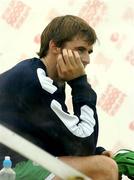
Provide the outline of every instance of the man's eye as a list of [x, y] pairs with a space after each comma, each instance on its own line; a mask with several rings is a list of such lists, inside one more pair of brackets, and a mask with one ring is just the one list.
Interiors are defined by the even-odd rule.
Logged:
[[82, 53], [84, 52], [84, 49], [78, 49], [79, 52]]
[[90, 54], [94, 51], [92, 50], [88, 51], [88, 53]]

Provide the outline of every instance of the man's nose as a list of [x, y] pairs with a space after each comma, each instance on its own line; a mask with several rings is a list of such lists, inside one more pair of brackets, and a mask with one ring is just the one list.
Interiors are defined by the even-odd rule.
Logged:
[[82, 63], [84, 64], [82, 65], [86, 65], [90, 64], [90, 59], [89, 54], [87, 57], [83, 58]]

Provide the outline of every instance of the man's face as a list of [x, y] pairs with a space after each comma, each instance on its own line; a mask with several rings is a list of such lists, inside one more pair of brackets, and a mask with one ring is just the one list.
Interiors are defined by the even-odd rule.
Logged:
[[[75, 61], [75, 63], [70, 63], [75, 67], [71, 67], [71, 72], [73, 68], [74, 70], [73, 74], [77, 74], [75, 68], [76, 59], [76, 58], [80, 58], [78, 61], [80, 60], [85, 68], [90, 62], [90, 55], [93, 51], [93, 45], [90, 45], [85, 39], [85, 38], [79, 36], [75, 36], [71, 41], [65, 42], [63, 46], [61, 47], [56, 47], [54, 42], [52, 40], [50, 43], [50, 47], [51, 47], [49, 51], [48, 56], [46, 59], [46, 60], [49, 59], [47, 62], [48, 67], [49, 65], [48, 72], [49, 70], [49, 75], [52, 79], [57, 80], [65, 79], [66, 78], [62, 78], [60, 74], [59, 76], [58, 68], [59, 70], [59, 67], [62, 72], [64, 69], [64, 73], [66, 73], [66, 71], [70, 71], [69, 67], [67, 66], [65, 61], [68, 59], [69, 61]], [[73, 56], [68, 58], [66, 56], [70, 56], [70, 53], [74, 55]], [[61, 60], [58, 59], [59, 56], [61, 56]], [[65, 57], [67, 58], [65, 59], [64, 59]], [[79, 67], [80, 69], [82, 68], [80, 67]], [[71, 49], [71, 53], [70, 51]], [[62, 61], [63, 59], [63, 63]], [[77, 67], [78, 69], [78, 66]]]
[[65, 43], [63, 48], [66, 49], [71, 49], [73, 52], [73, 50], [78, 52], [81, 58], [81, 60], [85, 68], [90, 62], [90, 55], [93, 51], [93, 45], [88, 45], [90, 44], [86, 42], [84, 38], [80, 37], [76, 37], [78, 36], [74, 37], [72, 41], [69, 41]]

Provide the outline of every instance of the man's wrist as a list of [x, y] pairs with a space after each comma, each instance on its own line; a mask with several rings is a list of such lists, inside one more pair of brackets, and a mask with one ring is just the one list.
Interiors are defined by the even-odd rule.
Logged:
[[87, 83], [87, 75], [85, 74], [69, 81], [66, 82], [71, 86], [71, 87], [78, 84], [79, 86], [79, 84], [83, 84]]

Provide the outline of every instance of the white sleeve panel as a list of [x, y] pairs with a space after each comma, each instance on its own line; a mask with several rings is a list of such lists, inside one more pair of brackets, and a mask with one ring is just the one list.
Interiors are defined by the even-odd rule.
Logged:
[[62, 110], [62, 106], [61, 105], [58, 101], [54, 100], [52, 100], [51, 104], [51, 108], [59, 118], [69, 130], [70, 132], [76, 136], [81, 137], [87, 137], [91, 135], [93, 133], [95, 124], [95, 120], [93, 116], [94, 115], [93, 111], [89, 106], [85, 105], [81, 107], [81, 112], [80, 119], [82, 120], [79, 124], [79, 119], [76, 115], [72, 115], [67, 113]]
[[51, 78], [47, 77], [45, 72], [42, 68], [38, 68], [37, 71], [37, 75], [40, 83], [43, 89], [48, 92], [52, 94], [57, 90], [57, 88], [54, 84], [53, 86], [53, 80]]

